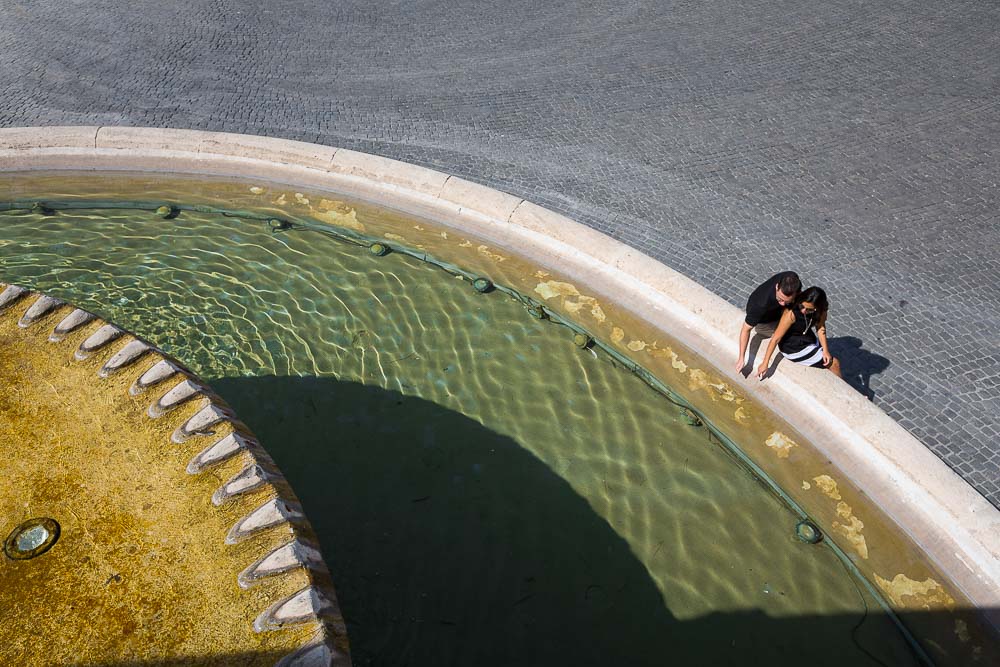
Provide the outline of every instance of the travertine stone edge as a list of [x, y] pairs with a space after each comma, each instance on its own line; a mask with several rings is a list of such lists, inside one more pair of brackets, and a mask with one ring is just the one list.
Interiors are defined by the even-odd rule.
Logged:
[[[21, 312], [17, 327], [26, 330], [41, 326], [45, 315], [61, 307], [44, 345], [62, 345], [67, 335], [97, 321], [98, 328], [74, 350], [66, 350], [77, 362], [114, 350], [97, 372], [99, 379], [130, 372], [134, 376], [129, 393], [134, 396], [148, 394], [149, 406], [144, 416], [158, 420], [186, 401], [200, 400], [205, 406], [175, 430], [185, 434], [184, 440], [197, 438], [211, 443], [186, 468], [186, 474], [201, 474], [214, 465], [243, 452], [248, 459], [242, 470], [211, 497], [216, 507], [235, 495], [257, 491], [266, 484], [279, 496], [267, 501], [239, 520], [224, 539], [230, 545], [262, 530], [282, 526], [289, 538], [240, 571], [232, 573], [234, 584], [245, 590], [264, 577], [274, 577], [302, 568], [309, 574], [309, 584], [286, 599], [278, 599], [260, 611], [253, 625], [255, 632], [276, 631], [290, 625], [315, 622], [319, 627], [308, 642], [275, 663], [287, 667], [322, 665], [349, 667], [351, 657], [336, 644], [345, 645], [346, 632], [333, 588], [317, 583], [316, 574], [327, 580], [330, 574], [319, 551], [302, 533], [306, 520], [297, 502], [281, 497], [284, 480], [271, 459], [227, 406], [219, 405], [220, 399], [163, 351], [84, 310], [73, 308], [60, 300], [16, 285], [0, 283], [0, 315]], [[235, 430], [223, 437], [214, 434], [208, 427], [227, 420]], [[207, 451], [215, 451], [215, 457], [205, 457]], [[198, 421], [202, 414], [212, 415]]]
[[[193, 131], [129, 128], [19, 128], [0, 131], [0, 170], [71, 169], [162, 171], [256, 179], [330, 189], [436, 220], [487, 238], [530, 257], [544, 257], [596, 291], [611, 295], [715, 366], [719, 374], [741, 387], [748, 381], [734, 372], [736, 336], [743, 318], [739, 310], [696, 283], [647, 256], [592, 229], [536, 205], [483, 186], [417, 166], [347, 150], [260, 137]], [[753, 397], [804, 435], [809, 443], [849, 476], [901, 528], [978, 608], [1000, 610], [1000, 513], [930, 451], [883, 412], [836, 378], [791, 364], [781, 364], [776, 375], [753, 389]], [[994, 611], [991, 620], [1000, 633], [1000, 621]], [[95, 139], [88, 151], [85, 138]]]
[[93, 126], [67, 126], [65, 127], [49, 127], [40, 132], [38, 128], [8, 128], [0, 129], [0, 152], [24, 150], [35, 152], [50, 148], [62, 150], [71, 148], [92, 149], [97, 148], [96, 136], [100, 128]]

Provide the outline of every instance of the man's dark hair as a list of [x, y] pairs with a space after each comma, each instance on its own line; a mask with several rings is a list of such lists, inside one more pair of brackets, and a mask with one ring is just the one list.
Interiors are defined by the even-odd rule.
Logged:
[[802, 284], [800, 279], [796, 273], [790, 273], [782, 277], [778, 284], [779, 289], [783, 294], [794, 297], [799, 293], [802, 287]]

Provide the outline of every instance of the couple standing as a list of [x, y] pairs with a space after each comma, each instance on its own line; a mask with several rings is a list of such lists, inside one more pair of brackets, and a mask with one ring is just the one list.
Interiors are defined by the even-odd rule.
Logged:
[[770, 336], [770, 341], [757, 372], [758, 378], [764, 379], [776, 346], [786, 359], [805, 365], [826, 368], [841, 378], [840, 362], [829, 353], [825, 327], [828, 311], [828, 301], [823, 289], [813, 286], [803, 291], [801, 281], [796, 273], [788, 271], [774, 275], [755, 289], [749, 297], [746, 308], [746, 317], [739, 336], [739, 355], [736, 367], [741, 374], [746, 365], [746, 352], [752, 329], [765, 338]]

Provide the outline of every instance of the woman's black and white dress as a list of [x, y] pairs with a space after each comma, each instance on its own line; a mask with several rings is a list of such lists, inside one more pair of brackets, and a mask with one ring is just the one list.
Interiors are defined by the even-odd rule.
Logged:
[[792, 308], [795, 318], [791, 326], [779, 343], [779, 349], [786, 358], [794, 362], [810, 366], [823, 367], [823, 351], [814, 330], [814, 325], [817, 319], [817, 313], [806, 316], [798, 306]]

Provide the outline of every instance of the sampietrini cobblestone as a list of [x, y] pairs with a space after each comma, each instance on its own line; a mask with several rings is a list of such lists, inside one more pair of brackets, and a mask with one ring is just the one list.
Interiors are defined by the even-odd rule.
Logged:
[[264, 0], [159, 3], [98, 0], [81, 5], [41, 0], [0, 4], [0, 126], [89, 124], [178, 127], [259, 134], [351, 148], [438, 169], [515, 194], [579, 220], [650, 254], [739, 305], [757, 282], [778, 269], [793, 268], [831, 294], [831, 340], [850, 382], [865, 392], [1000, 507], [1000, 342], [1000, 309], [991, 293], [1000, 283], [1000, 218], [996, 193], [1000, 162], [1000, 72], [1000, 7], [982, 0], [938, 5], [926, 2], [740, 3], [463, 3], [271, 2]]

